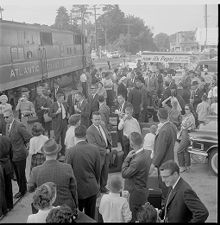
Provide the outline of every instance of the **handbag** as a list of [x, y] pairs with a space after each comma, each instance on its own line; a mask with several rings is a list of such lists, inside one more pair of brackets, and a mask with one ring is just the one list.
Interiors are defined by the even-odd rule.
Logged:
[[48, 117], [48, 113], [44, 113], [43, 116], [45, 124], [47, 122], [48, 122], [52, 121], [52, 119], [49, 115]]
[[36, 116], [28, 116], [28, 118], [27, 122], [30, 123], [38, 122], [38, 117]]

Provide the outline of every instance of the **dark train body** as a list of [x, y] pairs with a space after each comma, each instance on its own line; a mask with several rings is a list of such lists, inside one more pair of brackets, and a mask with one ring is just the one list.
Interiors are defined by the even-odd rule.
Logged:
[[0, 20], [0, 91], [8, 94], [12, 97], [18, 92], [19, 88], [24, 87], [31, 89], [38, 83], [46, 79], [50, 83], [59, 77], [65, 76], [69, 77], [74, 76], [84, 68], [89, 66], [90, 62], [90, 51], [88, 43], [85, 43], [84, 57], [83, 55], [81, 37], [79, 34], [77, 35], [70, 31], [64, 31], [53, 29], [46, 25], [30, 24]]

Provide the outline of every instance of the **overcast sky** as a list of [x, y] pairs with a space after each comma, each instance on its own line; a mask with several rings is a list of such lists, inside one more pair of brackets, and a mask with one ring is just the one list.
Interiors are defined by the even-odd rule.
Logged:
[[109, 4], [119, 4], [120, 9], [126, 14], [130, 14], [143, 19], [145, 24], [149, 26], [154, 34], [162, 32], [169, 34], [169, 35], [179, 31], [195, 30], [198, 27], [204, 27], [204, 5], [208, 2], [207, 10], [208, 8], [208, 27], [216, 27], [218, 24], [218, 5], [220, 1], [216, 0], [191, 0], [179, 1], [168, 0], [164, 1], [158, 0], [131, 0], [107, 0], [109, 1], [101, 0], [94, 1], [90, 0], [24, 0], [0, 0], [0, 5], [4, 10], [2, 13], [3, 19], [29, 23], [37, 23], [51, 25], [55, 22], [56, 11], [60, 6], [64, 6], [68, 10], [70, 10], [73, 4], [98, 4], [102, 3]]

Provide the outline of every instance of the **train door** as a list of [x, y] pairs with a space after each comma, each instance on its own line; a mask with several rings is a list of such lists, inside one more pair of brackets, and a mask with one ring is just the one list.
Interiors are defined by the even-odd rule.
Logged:
[[42, 76], [42, 80], [46, 80], [44, 79], [48, 78], [48, 73], [47, 62], [46, 49], [43, 47], [39, 47], [38, 52], [38, 56], [40, 64], [39, 63], [40, 67], [40, 68]]

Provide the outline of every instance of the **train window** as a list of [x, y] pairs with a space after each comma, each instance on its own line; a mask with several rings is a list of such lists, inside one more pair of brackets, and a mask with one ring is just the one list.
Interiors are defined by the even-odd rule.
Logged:
[[76, 45], [80, 45], [81, 43], [81, 35], [75, 35], [75, 43]]
[[11, 50], [11, 55], [12, 61], [19, 61], [24, 60], [24, 49], [21, 47], [12, 47]]
[[27, 59], [31, 59], [32, 57], [32, 52], [31, 51], [27, 51], [26, 55], [27, 57]]
[[52, 33], [46, 32], [40, 32], [40, 39], [41, 45], [53, 45], [52, 40]]

